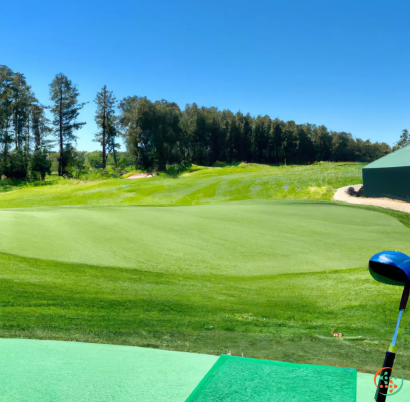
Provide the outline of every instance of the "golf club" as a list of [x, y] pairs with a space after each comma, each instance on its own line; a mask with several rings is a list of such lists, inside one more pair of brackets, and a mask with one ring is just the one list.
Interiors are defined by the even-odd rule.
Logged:
[[[382, 283], [398, 286], [404, 286], [399, 309], [399, 314], [395, 330], [389, 350], [386, 353], [385, 359], [382, 368], [386, 367], [387, 376], [390, 378], [393, 367], [397, 349], [396, 344], [401, 318], [406, 307], [410, 292], [410, 257], [403, 253], [395, 251], [384, 251], [374, 255], [369, 261], [369, 270], [373, 278]], [[376, 402], [385, 402], [389, 388], [386, 386], [382, 387], [383, 383], [382, 376], [380, 376], [379, 382], [375, 397]]]

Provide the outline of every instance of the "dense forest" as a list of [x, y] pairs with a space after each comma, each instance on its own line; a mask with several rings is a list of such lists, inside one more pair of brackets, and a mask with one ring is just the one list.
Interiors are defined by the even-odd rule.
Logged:
[[[389, 144], [354, 138], [350, 133], [330, 131], [323, 125], [307, 124], [297, 124], [293, 121], [284, 121], [266, 116], [253, 116], [239, 112], [233, 113], [229, 110], [219, 110], [215, 107], [201, 107], [194, 103], [186, 105], [184, 111], [175, 103], [162, 100], [153, 102], [144, 97], [131, 96], [118, 101], [105, 85], [94, 100], [96, 106], [95, 121], [99, 130], [94, 139], [101, 147], [96, 162], [95, 153], [92, 157], [94, 167], [105, 169], [109, 158], [117, 168], [118, 162], [119, 136], [125, 140], [127, 151], [127, 160], [137, 168], [149, 171], [163, 171], [170, 165], [185, 166], [189, 164], [212, 165], [218, 162], [232, 163], [238, 161], [272, 164], [306, 164], [318, 161], [355, 161], [370, 162], [391, 151]], [[44, 179], [45, 175], [51, 173], [53, 158], [57, 163], [57, 174], [69, 176], [84, 169], [85, 153], [76, 150], [76, 132], [87, 123], [78, 120], [83, 104], [78, 101], [79, 93], [77, 87], [63, 74], [57, 74], [50, 85], [50, 105], [43, 105], [37, 100], [24, 75], [13, 71], [6, 66], [0, 64], [0, 173], [2, 177]], [[409, 143], [408, 132], [404, 130], [398, 146]]]

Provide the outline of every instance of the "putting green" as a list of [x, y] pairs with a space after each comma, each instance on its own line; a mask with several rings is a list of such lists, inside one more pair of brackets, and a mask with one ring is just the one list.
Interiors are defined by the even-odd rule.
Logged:
[[301, 272], [361, 267], [366, 265], [370, 255], [384, 249], [394, 249], [409, 253], [409, 229], [392, 217], [378, 212], [326, 203], [279, 201], [244, 201], [238, 202], [186, 207], [99, 207], [40, 208], [5, 210], [0, 210], [0, 252], [43, 259], [84, 263], [96, 265], [126, 267], [152, 271], [201, 274], [254, 275]]

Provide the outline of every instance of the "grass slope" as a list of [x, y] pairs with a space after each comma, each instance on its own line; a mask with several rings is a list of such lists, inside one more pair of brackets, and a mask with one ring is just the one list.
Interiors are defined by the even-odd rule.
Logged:
[[[253, 277], [159, 273], [114, 267], [102, 267], [33, 259], [0, 254], [1, 273], [0, 278], [0, 336], [124, 344], [175, 350], [215, 354], [231, 352], [240, 355], [270, 358], [284, 361], [339, 365], [374, 373], [378, 369], [394, 328], [401, 291], [398, 287], [383, 286], [370, 279], [366, 268], [325, 272], [290, 274]], [[397, 368], [410, 379], [410, 334], [407, 317], [404, 317], [399, 343], [399, 350], [396, 363]], [[344, 338], [334, 338], [331, 334], [332, 329], [343, 332]]]
[[129, 267], [153, 271], [203, 274], [256, 275], [352, 268], [363, 266], [367, 263], [369, 256], [383, 249], [398, 249], [404, 252], [410, 252], [408, 241], [410, 230], [395, 219], [385, 214], [320, 202], [272, 201], [246, 201], [238, 202], [186, 207], [134, 207], [86, 208], [82, 207], [0, 210], [0, 218], [2, 229], [0, 251], [23, 256], [62, 261], [79, 262], [97, 265]]
[[236, 167], [214, 168], [196, 167], [193, 172], [185, 174], [177, 179], [173, 179], [163, 176], [135, 180], [115, 179], [86, 182], [59, 179], [52, 185], [35, 187], [31, 186], [0, 194], [0, 208], [73, 205], [105, 206], [110, 205], [150, 205], [154, 206], [175, 205], [190, 205], [250, 199], [281, 199], [330, 200], [336, 188], [362, 182], [361, 171], [364, 164], [345, 164], [328, 163], [310, 166], [287, 166], [274, 167], [265, 165], [243, 164]]

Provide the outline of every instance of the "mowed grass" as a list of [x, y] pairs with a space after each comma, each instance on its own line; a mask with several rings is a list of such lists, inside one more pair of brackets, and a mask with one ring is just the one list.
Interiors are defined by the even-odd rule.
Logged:
[[[373, 373], [379, 368], [394, 329], [401, 289], [380, 284], [373, 280], [365, 267], [370, 256], [384, 249], [394, 249], [409, 253], [410, 215], [371, 207], [357, 207], [328, 202], [337, 187], [361, 182], [361, 164], [325, 164], [310, 166], [276, 167], [243, 164], [236, 167], [220, 168], [200, 168], [177, 179], [162, 176], [150, 179], [131, 180], [115, 179], [96, 182], [62, 181], [42, 187], [26, 187], [0, 195], [0, 336], [125, 344], [213, 354], [228, 353], [288, 361], [346, 366]], [[399, 350], [395, 365], [410, 380], [410, 329], [405, 315], [399, 337]], [[346, 336], [339, 339], [332, 336], [331, 330], [343, 332]]]
[[[374, 373], [379, 368], [395, 325], [401, 288], [386, 286], [371, 280], [366, 268], [310, 273], [261, 276], [257, 277], [160, 273], [115, 267], [100, 267], [19, 257], [0, 254], [0, 301], [1, 305], [0, 336], [124, 344], [212, 354], [231, 353], [239, 355], [268, 358], [284, 361], [325, 364], [354, 367], [362, 371]], [[410, 376], [410, 331], [406, 315], [400, 334], [396, 366], [409, 380]], [[332, 336], [331, 330], [343, 332], [346, 336], [339, 339]]]
[[383, 249], [394, 249], [410, 253], [410, 229], [392, 217], [378, 212], [321, 202], [275, 201], [247, 201], [185, 207], [88, 207], [13, 209], [0, 210], [0, 219], [2, 230], [0, 237], [0, 252], [51, 260], [133, 268], [149, 271], [178, 273], [240, 275], [269, 275], [282, 273], [305, 272], [364, 267], [370, 256]]
[[274, 166], [251, 164], [243, 164], [233, 167], [216, 168], [194, 167], [192, 172], [184, 174], [175, 180], [162, 174], [158, 177], [130, 180], [122, 178], [87, 182], [76, 180], [69, 180], [50, 178], [49, 183], [54, 181], [53, 185], [19, 188], [13, 191], [0, 193], [0, 208], [13, 208], [43, 206], [80, 205], [98, 206], [119, 205], [149, 205], [153, 206], [192, 205], [251, 199], [289, 199], [312, 200], [331, 200], [336, 189], [343, 186], [362, 182], [361, 170], [364, 164], [333, 163], [325, 163], [311, 166]]

